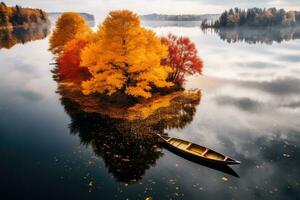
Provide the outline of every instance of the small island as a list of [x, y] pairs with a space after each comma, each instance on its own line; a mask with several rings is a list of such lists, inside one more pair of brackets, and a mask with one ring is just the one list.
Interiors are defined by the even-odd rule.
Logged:
[[11, 7], [7, 6], [4, 2], [0, 2], [0, 27], [1, 29], [5, 28], [22, 27], [27, 27], [38, 24], [50, 24], [50, 22], [48, 18], [48, 14], [40, 9], [28, 8], [22, 8], [21, 6], [17, 5], [15, 7]]
[[224, 11], [220, 16], [218, 20], [204, 20], [202, 23], [202, 28], [215, 28], [238, 27], [259, 27], [280, 26], [292, 26], [300, 24], [300, 12], [296, 11], [285, 11], [284, 9], [268, 8], [269, 9], [255, 8], [243, 9], [237, 8], [233, 8], [228, 11]]
[[49, 50], [55, 55], [56, 67], [53, 71], [56, 80], [59, 84], [59, 90], [64, 97], [67, 97], [80, 104], [83, 110], [87, 110], [94, 113], [105, 113], [114, 118], [136, 119], [142, 116], [148, 116], [152, 111], [141, 109], [145, 106], [153, 111], [161, 107], [161, 103], [166, 107], [173, 99], [177, 98], [184, 99], [199, 98], [199, 91], [191, 91], [185, 92], [183, 85], [187, 75], [202, 74], [203, 63], [199, 56], [195, 45], [189, 38], [170, 34], [159, 38], [154, 32], [141, 26], [141, 22], [138, 15], [128, 10], [118, 10], [116, 11], [111, 11], [97, 31], [95, 32], [89, 27], [85, 19], [78, 13], [68, 12], [63, 14], [57, 19], [56, 26], [50, 39], [50, 46]]

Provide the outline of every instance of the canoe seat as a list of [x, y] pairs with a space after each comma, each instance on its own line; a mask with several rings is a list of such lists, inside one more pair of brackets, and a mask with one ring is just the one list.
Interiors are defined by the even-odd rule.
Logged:
[[207, 148], [203, 147], [193, 144], [191, 144], [190, 147], [187, 148], [187, 150], [193, 153], [197, 154], [201, 156], [202, 154], [206, 149]]
[[201, 156], [205, 156], [205, 155], [209, 150], [210, 149], [206, 149], [201, 155]]
[[222, 155], [210, 150], [211, 151], [208, 151], [205, 155], [206, 158], [217, 160], [224, 160], [225, 158], [226, 157]]
[[184, 141], [181, 142], [181, 143], [176, 146], [181, 149], [185, 149], [186, 147], [189, 143]]
[[186, 147], [189, 143], [189, 142], [181, 140], [175, 139], [174, 138], [170, 140], [169, 143], [176, 147], [181, 149], [185, 149]]
[[184, 148], [188, 149], [193, 143], [190, 143]]

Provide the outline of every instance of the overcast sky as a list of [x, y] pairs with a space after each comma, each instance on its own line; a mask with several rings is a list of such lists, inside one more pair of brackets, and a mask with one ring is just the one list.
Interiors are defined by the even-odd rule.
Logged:
[[284, 8], [288, 10], [300, 10], [300, 0], [0, 0], [9, 5], [13, 5], [17, 4], [26, 7], [37, 7], [50, 12], [63, 11], [70, 11], [87, 12], [96, 15], [96, 17], [102, 19], [110, 10], [121, 9], [129, 9], [141, 14], [159, 13], [166, 14], [196, 14], [215, 13], [219, 13], [226, 9], [233, 7], [247, 8], [252, 7], [271, 7]]

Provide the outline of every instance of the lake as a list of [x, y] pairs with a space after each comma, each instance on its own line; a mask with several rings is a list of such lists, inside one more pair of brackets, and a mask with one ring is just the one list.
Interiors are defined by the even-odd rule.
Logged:
[[[186, 36], [196, 43], [199, 55], [204, 63], [203, 75], [189, 77], [185, 85], [185, 89], [197, 89], [201, 91], [195, 100], [184, 99], [173, 103], [165, 110], [151, 119], [132, 124], [81, 111], [60, 92], [52, 72], [53, 55], [48, 51], [49, 30], [40, 27], [32, 31], [16, 29], [11, 32], [0, 30], [0, 114], [0, 177], [1, 199], [144, 199], [148, 197], [157, 199], [300, 199], [300, 147], [300, 32], [299, 28], [248, 30], [244, 29], [224, 30], [201, 30], [199, 26], [193, 22], [184, 25], [173, 23], [143, 23], [159, 35], [165, 35], [169, 33]], [[133, 137], [130, 133], [155, 132], [165, 132], [169, 135], [194, 142], [230, 156], [243, 163], [227, 168], [194, 163], [178, 156], [160, 146], [155, 139], [143, 139]]]

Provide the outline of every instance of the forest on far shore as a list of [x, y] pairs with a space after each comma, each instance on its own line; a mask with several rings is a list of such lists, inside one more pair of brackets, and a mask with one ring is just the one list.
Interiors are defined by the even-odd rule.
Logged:
[[247, 9], [233, 8], [228, 11], [224, 11], [220, 16], [218, 20], [215, 21], [211, 20], [204, 20], [202, 23], [202, 27], [205, 28], [213, 27], [214, 28], [226, 27], [247, 26], [255, 27], [264, 26], [292, 26], [300, 23], [300, 11], [285, 11], [284, 9], [268, 8], [269, 9], [263, 8], [253, 8]]
[[9, 27], [24, 26], [32, 24], [45, 23], [49, 23], [48, 14], [40, 9], [26, 8], [21, 8], [23, 7], [17, 5], [13, 7], [11, 7], [7, 6], [4, 2], [0, 2], [0, 27]]

